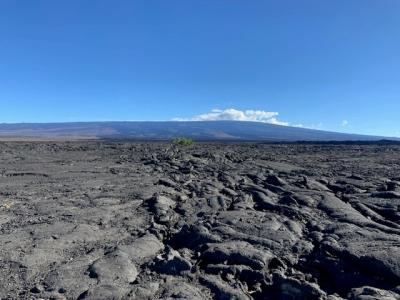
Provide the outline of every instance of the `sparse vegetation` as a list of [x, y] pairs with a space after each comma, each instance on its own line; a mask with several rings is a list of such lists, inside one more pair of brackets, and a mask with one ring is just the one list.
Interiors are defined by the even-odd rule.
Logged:
[[11, 202], [6, 202], [0, 205], [1, 210], [2, 209], [6, 209], [5, 210], [11, 209], [11, 208], [13, 205], [13, 203]]
[[192, 139], [184, 138], [176, 138], [172, 140], [172, 143], [176, 145], [178, 145], [189, 146], [194, 144], [194, 141]]

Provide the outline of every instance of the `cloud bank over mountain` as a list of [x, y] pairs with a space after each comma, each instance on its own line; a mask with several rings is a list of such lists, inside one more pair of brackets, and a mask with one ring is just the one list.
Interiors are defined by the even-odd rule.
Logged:
[[279, 113], [277, 112], [271, 112], [260, 110], [239, 110], [232, 108], [222, 110], [220, 109], [214, 109], [209, 112], [198, 115], [188, 118], [173, 118], [174, 121], [223, 121], [246, 121], [261, 122], [265, 123], [278, 125], [289, 126], [289, 122], [283, 121], [278, 119]]

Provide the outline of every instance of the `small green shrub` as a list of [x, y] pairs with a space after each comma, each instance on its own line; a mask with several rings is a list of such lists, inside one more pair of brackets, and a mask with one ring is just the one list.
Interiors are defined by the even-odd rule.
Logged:
[[176, 145], [178, 145], [189, 146], [194, 144], [194, 141], [192, 139], [184, 138], [176, 138], [172, 140], [172, 143]]

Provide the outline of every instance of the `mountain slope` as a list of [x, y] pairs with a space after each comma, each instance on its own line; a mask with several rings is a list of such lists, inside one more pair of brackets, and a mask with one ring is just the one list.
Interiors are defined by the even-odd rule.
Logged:
[[[30, 137], [53, 138], [69, 138], [73, 137], [90, 138], [139, 139], [148, 139], [161, 140], [170, 139], [176, 137], [183, 137], [192, 138], [196, 140], [218, 140], [259, 141], [347, 141], [355, 140], [364, 141], [380, 140], [384, 137], [340, 133], [284, 126], [254, 122], [232, 121], [204, 121], [200, 122], [90, 122], [68, 123], [42, 123], [0, 124], [0, 137]], [[395, 138], [390, 138], [394, 140], [400, 140]]]

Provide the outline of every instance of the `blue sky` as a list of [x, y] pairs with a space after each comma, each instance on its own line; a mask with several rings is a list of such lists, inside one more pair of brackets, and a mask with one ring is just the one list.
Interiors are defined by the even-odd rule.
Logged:
[[0, 122], [39, 122], [62, 121], [203, 119], [233, 118], [237, 117], [338, 131], [400, 136], [400, 0], [278, 0], [274, 1], [212, 0], [104, 1], [0, 0]]

